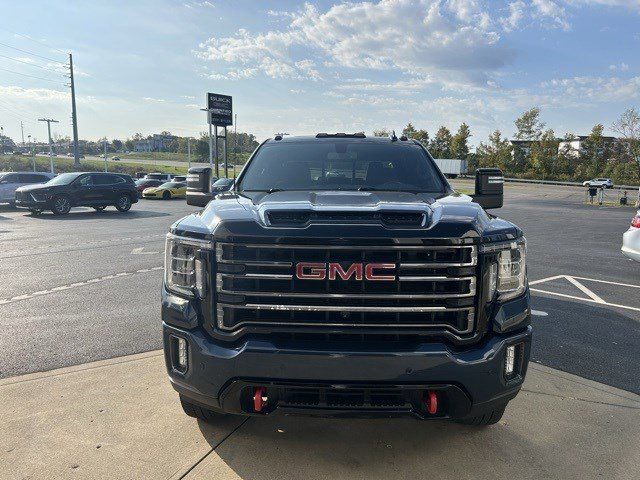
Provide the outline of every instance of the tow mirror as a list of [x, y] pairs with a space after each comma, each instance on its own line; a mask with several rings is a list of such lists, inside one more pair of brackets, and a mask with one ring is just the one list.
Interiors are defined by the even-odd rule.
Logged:
[[188, 170], [187, 181], [187, 190], [186, 197], [188, 205], [199, 206], [206, 206], [211, 199], [211, 175], [212, 171], [210, 167], [193, 167]]
[[480, 168], [476, 170], [475, 187], [475, 193], [472, 197], [474, 202], [479, 204], [486, 209], [502, 208], [503, 204], [503, 192], [504, 178], [501, 170], [494, 168]]

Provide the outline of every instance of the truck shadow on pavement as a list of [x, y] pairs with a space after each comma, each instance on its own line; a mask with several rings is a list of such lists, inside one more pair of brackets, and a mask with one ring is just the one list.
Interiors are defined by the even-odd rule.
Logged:
[[[611, 451], [603, 447], [607, 440], [593, 439], [593, 429], [607, 428], [600, 413], [593, 416], [576, 411], [575, 405], [564, 404], [554, 397], [542, 397], [522, 392], [507, 409], [505, 416], [498, 424], [484, 428], [470, 427], [448, 422], [421, 421], [410, 419], [329, 419], [275, 415], [263, 418], [240, 419], [235, 431], [221, 440], [219, 434], [214, 442], [214, 432], [220, 428], [215, 425], [199, 422], [200, 431], [213, 449], [191, 471], [187, 478], [294, 479], [399, 479], [412, 478], [457, 479], [569, 478], [595, 478]], [[627, 478], [610, 471], [601, 473], [607, 478]], [[630, 420], [626, 417], [614, 420], [615, 424]]]
[[82, 220], [108, 220], [131, 219], [153, 218], [158, 217], [170, 216], [170, 213], [144, 210], [132, 210], [125, 212], [121, 212], [114, 210], [95, 211], [93, 210], [72, 211], [66, 215], [59, 216], [49, 212], [44, 212], [38, 215], [33, 215], [28, 212], [24, 212], [24, 217], [31, 218], [35, 220], [46, 221]]
[[[548, 312], [548, 316], [533, 316], [534, 337], [532, 342], [531, 361], [638, 394], [640, 394], [640, 377], [636, 369], [628, 366], [640, 364], [640, 312], [618, 309], [595, 304], [549, 297], [536, 294], [532, 296], [532, 309]], [[615, 298], [610, 294], [607, 300], [621, 304], [630, 304], [630, 299]]]

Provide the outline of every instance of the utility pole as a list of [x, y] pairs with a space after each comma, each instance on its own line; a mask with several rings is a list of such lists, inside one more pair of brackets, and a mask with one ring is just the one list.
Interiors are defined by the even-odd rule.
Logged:
[[105, 172], [109, 171], [108, 170], [107, 157], [107, 138], [105, 137], [103, 141], [104, 154], [104, 158]]
[[70, 84], [71, 91], [72, 107], [73, 142], [74, 167], [79, 168], [80, 166], [80, 161], [78, 147], [78, 139], [77, 116], [76, 104], [75, 89], [74, 79], [73, 62], [72, 55], [73, 54], [69, 53]]
[[35, 157], [33, 154], [33, 151], [31, 139], [31, 135], [28, 135], [29, 145], [29, 147], [32, 159], [33, 171], [36, 172], [36, 168]]
[[5, 143], [4, 138], [4, 130], [2, 126], [0, 126], [0, 143], [1, 141], [0, 148], [0, 155], [4, 155], [4, 147]]
[[188, 150], [188, 168], [191, 168], [191, 146], [190, 148], [191, 137], [187, 137], [187, 142], [188, 142], [187, 146]]
[[232, 162], [233, 166], [234, 180], [236, 177], [236, 164], [238, 159], [237, 146], [238, 142], [237, 131], [237, 114], [235, 114], [234, 117], [234, 161]]
[[21, 129], [22, 143], [23, 148], [25, 145], [24, 136], [24, 132], [23, 123], [21, 120]]
[[53, 175], [54, 171], [53, 154], [53, 150], [51, 132], [50, 124], [53, 123], [60, 123], [56, 120], [52, 119], [40, 118], [42, 119], [38, 119], [38, 121], [45, 122], [47, 122], [48, 134], [49, 149], [50, 167], [50, 171]]

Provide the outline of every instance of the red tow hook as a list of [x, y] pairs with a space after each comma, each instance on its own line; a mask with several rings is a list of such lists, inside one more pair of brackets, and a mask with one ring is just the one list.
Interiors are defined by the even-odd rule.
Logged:
[[429, 414], [433, 415], [437, 413], [438, 407], [438, 400], [436, 392], [433, 390], [428, 390], [423, 401], [424, 401], [426, 407]]
[[267, 400], [266, 393], [266, 387], [254, 387], [253, 401], [254, 411], [260, 413], [261, 412]]

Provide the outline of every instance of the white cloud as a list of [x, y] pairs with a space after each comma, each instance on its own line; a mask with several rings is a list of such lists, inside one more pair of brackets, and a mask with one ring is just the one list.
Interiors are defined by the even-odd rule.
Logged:
[[213, 2], [206, 0], [202, 0], [204, 1], [191, 1], [184, 3], [184, 6], [189, 9], [202, 7], [207, 8], [215, 8], [215, 4]]
[[68, 102], [71, 94], [67, 91], [60, 91], [52, 89], [40, 88], [26, 88], [15, 86], [0, 86], [0, 99], [5, 98], [9, 99], [26, 100], [42, 103], [47, 102]]
[[585, 103], [586, 101], [600, 103], [615, 101], [622, 101], [640, 97], [640, 76], [633, 77], [629, 79], [623, 79], [615, 77], [577, 76], [566, 78], [556, 79], [540, 84], [544, 91], [568, 102]]
[[509, 15], [506, 17], [500, 18], [500, 22], [506, 31], [511, 31], [515, 29], [520, 25], [526, 14], [526, 10], [527, 6], [522, 0], [518, 0], [509, 4]]
[[629, 65], [623, 62], [622, 62], [619, 64], [613, 64], [609, 65], [608, 69], [612, 71], [628, 71], [629, 69]]
[[319, 80], [323, 77], [318, 67], [308, 59], [312, 56], [325, 68], [357, 68], [377, 70], [399, 70], [406, 73], [426, 75], [435, 71], [448, 72], [469, 82], [484, 81], [484, 73], [500, 68], [513, 59], [513, 52], [500, 42], [500, 31], [479, 2], [456, 0], [383, 0], [377, 3], [365, 2], [340, 4], [323, 11], [308, 3], [302, 9], [290, 14], [288, 25], [281, 29], [254, 34], [242, 28], [231, 37], [212, 37], [200, 45], [198, 55], [215, 63], [234, 68], [254, 69], [270, 77]]
[[156, 98], [150, 97], [143, 97], [143, 100], [147, 102], [154, 103], [165, 103], [165, 99]]
[[569, 30], [571, 26], [567, 18], [566, 10], [554, 0], [532, 0], [532, 4], [534, 8], [535, 12], [534, 16], [541, 20], [544, 26], [561, 28], [565, 30]]

